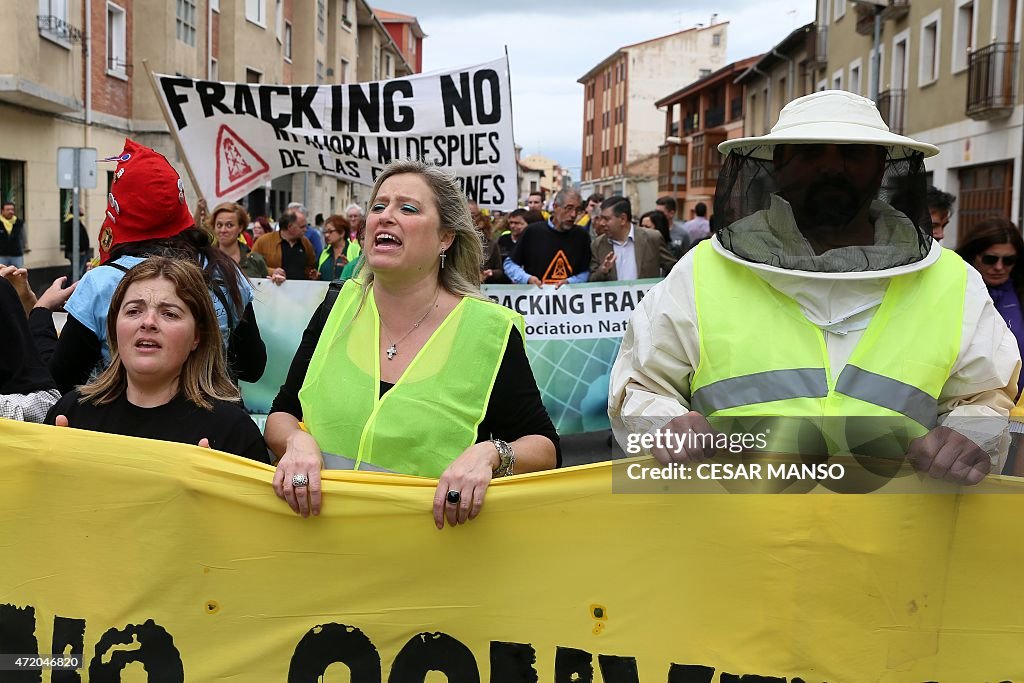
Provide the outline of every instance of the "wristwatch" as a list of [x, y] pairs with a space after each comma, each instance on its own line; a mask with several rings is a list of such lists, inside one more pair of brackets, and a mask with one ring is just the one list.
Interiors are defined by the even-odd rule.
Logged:
[[506, 441], [499, 439], [491, 439], [490, 441], [495, 447], [499, 456], [499, 464], [492, 472], [492, 477], [502, 477], [512, 475], [515, 461], [515, 454], [513, 449]]

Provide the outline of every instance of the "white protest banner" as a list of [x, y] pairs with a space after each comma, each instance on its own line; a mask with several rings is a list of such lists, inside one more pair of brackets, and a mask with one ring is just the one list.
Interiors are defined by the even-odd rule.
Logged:
[[507, 57], [492, 62], [447, 72], [436, 72], [378, 82], [323, 85], [289, 85], [222, 83], [154, 73], [154, 85], [169, 125], [179, 142], [199, 188], [210, 205], [235, 200], [278, 176], [307, 171], [370, 186], [385, 164], [394, 159], [421, 158], [455, 173], [468, 198], [485, 208], [513, 210], [517, 202], [517, 179]]

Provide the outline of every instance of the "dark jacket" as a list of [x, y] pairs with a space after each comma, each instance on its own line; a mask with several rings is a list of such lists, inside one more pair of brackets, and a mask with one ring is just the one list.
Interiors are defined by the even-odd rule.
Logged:
[[25, 233], [24, 220], [18, 217], [14, 223], [14, 227], [9, 235], [4, 227], [0, 224], [0, 255], [5, 256], [20, 256], [24, 255]]

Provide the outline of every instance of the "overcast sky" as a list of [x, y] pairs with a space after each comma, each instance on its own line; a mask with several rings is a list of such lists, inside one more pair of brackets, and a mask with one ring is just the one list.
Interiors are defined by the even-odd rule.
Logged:
[[[465, 66], [500, 58], [508, 45], [511, 73], [515, 136], [525, 155], [537, 153], [550, 157], [571, 170], [574, 180], [578, 180], [581, 160], [583, 88], [576, 80], [620, 47], [710, 22], [713, 13], [718, 13], [718, 21], [729, 21], [727, 50], [729, 62], [767, 51], [797, 27], [814, 19], [814, 0], [780, 0], [773, 2], [746, 0], [675, 0], [647, 0], [635, 6], [628, 2], [601, 0], [521, 0], [501, 6], [460, 0], [371, 0], [372, 6], [416, 16], [424, 32], [423, 69], [428, 71]], [[680, 83], [665, 94], [688, 84]]]

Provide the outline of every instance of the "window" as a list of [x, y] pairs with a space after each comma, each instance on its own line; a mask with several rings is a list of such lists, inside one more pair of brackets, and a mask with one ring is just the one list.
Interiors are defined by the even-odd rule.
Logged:
[[908, 59], [910, 43], [909, 29], [893, 37], [893, 51], [891, 69], [891, 85], [890, 89], [897, 90], [903, 90], [907, 87], [908, 71]]
[[177, 0], [176, 19], [176, 35], [178, 40], [192, 46], [196, 46], [196, 4], [194, 0]]
[[840, 90], [843, 89], [843, 71], [844, 70], [840, 69], [832, 74], [832, 89]]
[[283, 43], [284, 57], [286, 61], [291, 62], [292, 58], [292, 26], [290, 22], [285, 22], [284, 27], [284, 39]]
[[951, 69], [954, 73], [965, 70], [968, 66], [968, 58], [970, 53], [974, 48], [976, 39], [975, 4], [973, 0], [959, 0], [954, 17], [953, 48], [951, 63]]
[[218, 61], [214, 58], [210, 58], [209, 72], [208, 79], [214, 81], [219, 80], [219, 72]]
[[23, 161], [0, 159], [0, 200], [7, 202], [14, 202], [17, 215], [24, 216], [25, 211], [25, 188], [24, 183], [25, 165]]
[[220, 12], [219, 1], [220, 0], [210, 0], [210, 9], [218, 13]]
[[938, 10], [922, 20], [920, 53], [919, 70], [919, 85], [926, 85], [937, 80], [939, 75], [939, 45], [941, 10]]
[[721, 33], [717, 32], [712, 35], [712, 46], [716, 47], [720, 46], [721, 40]]
[[315, 72], [316, 84], [322, 84], [324, 81], [324, 64], [320, 60], [316, 60], [315, 65]]
[[837, 22], [845, 15], [846, 11], [846, 6], [847, 0], [834, 0], [834, 17]]
[[712, 71], [710, 68], [699, 68], [698, 78], [705, 78], [711, 75]]
[[385, 57], [385, 63], [384, 78], [388, 79], [392, 77], [392, 59], [390, 54], [386, 52]]
[[262, 76], [262, 72], [249, 68], [245, 68], [245, 82], [248, 84], [257, 84], [261, 83]]
[[349, 61], [343, 58], [340, 61], [340, 74], [339, 83], [348, 83], [349, 67]]
[[351, 29], [352, 23], [350, 16], [351, 4], [351, 0], [342, 0], [342, 6], [341, 17], [342, 25], [347, 29]]
[[317, 0], [317, 16], [316, 23], [317, 37], [320, 43], [325, 42], [326, 34], [326, 0]]
[[255, 23], [262, 27], [266, 28], [265, 4], [265, 0], [245, 0], [245, 16], [248, 21]]
[[848, 90], [856, 94], [861, 94], [862, 90], [862, 59], [859, 58], [851, 62], [849, 69]]
[[283, 7], [283, 0], [276, 0], [275, 13], [275, 28], [276, 38], [279, 44], [283, 44], [284, 40], [284, 30]]
[[126, 49], [126, 17], [125, 10], [111, 3], [107, 3], [107, 24], [106, 28], [107, 36], [107, 73], [126, 77], [127, 58]]
[[816, 85], [816, 91], [820, 92], [827, 89], [827, 81], [823, 79], [818, 81]]

